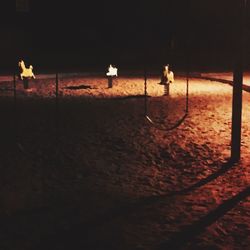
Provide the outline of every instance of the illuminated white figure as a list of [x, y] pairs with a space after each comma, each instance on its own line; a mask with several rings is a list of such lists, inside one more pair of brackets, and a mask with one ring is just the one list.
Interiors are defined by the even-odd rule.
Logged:
[[23, 80], [24, 76], [26, 78], [34, 78], [35, 80], [35, 76], [33, 72], [33, 67], [31, 64], [27, 69], [23, 60], [21, 60], [18, 64], [22, 71], [20, 74], [21, 79]]
[[105, 74], [108, 76], [118, 76], [118, 70], [115, 66], [114, 68], [110, 63], [108, 70], [109, 71]]
[[171, 71], [170, 72], [169, 67], [170, 66], [166, 65], [163, 72], [164, 77], [166, 80], [166, 82], [167, 84], [175, 82], [174, 81], [174, 75], [173, 71]]

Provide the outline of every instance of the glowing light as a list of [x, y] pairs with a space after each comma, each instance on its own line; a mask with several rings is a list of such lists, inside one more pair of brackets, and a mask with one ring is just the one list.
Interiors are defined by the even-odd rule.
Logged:
[[174, 73], [173, 72], [169, 70], [169, 65], [166, 65], [164, 68], [163, 74], [167, 81], [167, 83], [173, 83], [174, 81]]
[[34, 78], [35, 80], [35, 76], [33, 72], [33, 67], [31, 64], [27, 69], [23, 60], [21, 60], [18, 64], [20, 68], [23, 71], [20, 74], [21, 79], [23, 80], [24, 76], [26, 78]]
[[109, 71], [105, 74], [108, 76], [118, 76], [118, 70], [115, 66], [114, 68], [110, 63], [108, 70]]

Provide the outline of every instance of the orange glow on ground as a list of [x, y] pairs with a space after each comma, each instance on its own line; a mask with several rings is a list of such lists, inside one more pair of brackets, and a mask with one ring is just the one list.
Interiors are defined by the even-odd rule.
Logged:
[[[163, 247], [169, 244], [181, 243], [183, 248], [192, 249], [249, 249], [250, 216], [249, 184], [250, 180], [250, 93], [243, 91], [242, 148], [242, 161], [232, 166], [228, 160], [230, 153], [232, 101], [232, 87], [227, 84], [200, 79], [190, 79], [189, 113], [186, 119], [178, 128], [167, 132], [156, 129], [144, 118], [144, 82], [143, 77], [120, 76], [114, 79], [113, 88], [108, 89], [106, 76], [59, 75], [59, 102], [56, 110], [55, 93], [55, 78], [38, 75], [36, 80], [28, 81], [32, 92], [24, 91], [22, 82], [17, 80], [17, 117], [13, 111], [13, 93], [9, 91], [1, 91], [1, 117], [0, 130], [1, 162], [5, 164], [0, 167], [0, 174], [2, 186], [0, 198], [3, 234], [0, 243], [18, 248], [50, 248], [72, 249], [72, 244], [83, 249], [93, 249], [107, 246], [111, 249], [132, 249], [136, 246], [140, 249], [159, 249], [159, 244], [163, 242], [162, 249], [178, 249]], [[148, 95], [148, 110], [151, 118], [160, 123], [168, 124], [177, 120], [185, 107], [186, 79], [177, 75], [174, 83], [170, 87], [170, 97], [163, 97], [164, 86], [158, 84], [160, 77], [149, 77], [147, 89]], [[11, 80], [0, 83], [1, 87], [12, 87]]]

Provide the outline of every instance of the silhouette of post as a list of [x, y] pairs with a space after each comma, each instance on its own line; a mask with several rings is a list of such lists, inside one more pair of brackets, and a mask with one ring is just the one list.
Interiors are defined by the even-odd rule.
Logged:
[[56, 73], [56, 92], [55, 90], [56, 94], [55, 92], [56, 96], [56, 108], [58, 105], [58, 73]]
[[29, 79], [26, 77], [23, 78], [23, 83], [24, 89], [28, 89], [29, 87]]
[[113, 76], [108, 76], [108, 88], [112, 88], [113, 86]]
[[187, 70], [186, 79], [186, 109], [185, 110], [186, 114], [188, 114], [189, 108], [189, 69]]
[[164, 85], [164, 96], [169, 96], [169, 93], [170, 83], [166, 82]]
[[59, 99], [58, 101], [59, 93], [58, 94], [59, 86], [58, 72], [56, 72], [55, 81], [55, 95], [56, 99], [55, 112], [55, 140], [56, 146], [58, 145], [59, 131], [59, 110], [58, 105], [59, 107], [58, 103]]
[[242, 86], [243, 76], [242, 65], [239, 64], [235, 66], [233, 78], [233, 94], [232, 115], [232, 122], [231, 149], [231, 157], [234, 162], [236, 162], [240, 160], [241, 136], [241, 129], [242, 109]]
[[235, 35], [236, 40], [234, 41], [236, 46], [235, 51], [235, 62], [233, 74], [233, 91], [232, 114], [232, 121], [231, 142], [231, 159], [233, 162], [237, 162], [240, 160], [241, 152], [241, 136], [242, 114], [242, 98], [243, 76], [243, 58], [244, 38], [243, 40], [244, 33], [245, 11], [246, 4], [246, 0], [239, 0], [239, 17], [237, 21], [236, 19], [237, 24], [237, 28], [234, 35]]
[[145, 67], [144, 70], [144, 115], [147, 116], [147, 71]]

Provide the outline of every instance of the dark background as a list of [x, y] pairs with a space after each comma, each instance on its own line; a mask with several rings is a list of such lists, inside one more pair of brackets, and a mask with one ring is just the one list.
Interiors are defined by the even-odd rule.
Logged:
[[[12, 70], [19, 58], [23, 58], [27, 64], [31, 63], [41, 71], [46, 70], [101, 70], [111, 63], [126, 69], [142, 68], [145, 64], [152, 68], [158, 68], [161, 64], [170, 63], [176, 68], [184, 70], [188, 67], [199, 70], [212, 70], [231, 69], [234, 62], [234, 55], [237, 51], [238, 29], [240, 25], [241, 15], [240, 6], [245, 0], [182, 0], [163, 0], [147, 1], [143, 0], [125, 1], [69, 1], [29, 0], [29, 12], [20, 12], [16, 11], [15, 1], [1, 1], [2, 5], [0, 9], [1, 31], [0, 51], [2, 59], [0, 65], [1, 71]], [[246, 15], [244, 32], [246, 44], [244, 52], [246, 59], [249, 53], [247, 45], [249, 40], [249, 5], [248, 0], [244, 10]]]

